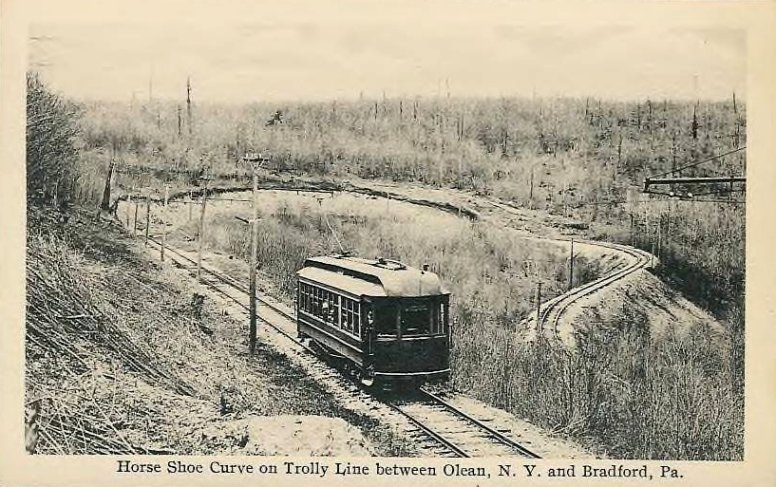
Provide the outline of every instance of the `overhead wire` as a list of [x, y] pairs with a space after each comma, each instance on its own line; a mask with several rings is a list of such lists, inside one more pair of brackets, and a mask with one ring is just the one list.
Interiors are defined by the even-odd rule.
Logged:
[[651, 176], [650, 178], [657, 178], [671, 174], [690, 168], [694, 167], [699, 165], [740, 151], [746, 149], [746, 146], [740, 147], [722, 154], [715, 155], [711, 157], [692, 163], [686, 165], [660, 174]]

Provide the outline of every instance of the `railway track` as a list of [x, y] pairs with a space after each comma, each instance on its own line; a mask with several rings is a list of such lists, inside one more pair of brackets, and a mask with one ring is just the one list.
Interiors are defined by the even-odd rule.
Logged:
[[419, 397], [413, 398], [408, 402], [401, 400], [391, 401], [389, 405], [446, 448], [449, 456], [461, 457], [504, 456], [516, 456], [538, 459], [540, 456], [507, 436], [503, 432], [491, 427], [483, 421], [475, 418], [442, 398], [424, 389], [420, 389], [416, 392]]
[[[624, 253], [631, 258], [629, 263], [600, 278], [577, 287], [544, 303], [539, 311], [539, 327], [557, 332], [560, 321], [565, 312], [573, 305], [582, 299], [623, 278], [634, 272], [649, 266], [654, 258], [650, 253], [624, 245], [606, 242], [574, 239], [575, 242], [614, 250]], [[519, 214], [519, 210], [507, 204], [491, 202], [495, 206], [513, 214]], [[556, 238], [551, 240], [571, 241], [571, 238]]]
[[582, 299], [619, 280], [634, 272], [649, 266], [653, 256], [645, 252], [622, 245], [608, 243], [579, 240], [578, 242], [617, 250], [634, 258], [628, 265], [600, 278], [573, 289], [548, 303], [540, 313], [540, 318], [543, 326], [550, 327], [557, 332], [561, 318], [568, 308]]
[[[315, 369], [315, 378], [342, 380], [349, 395], [367, 403], [377, 400], [409, 421], [415, 427], [407, 432], [417, 439], [425, 437], [425, 444], [423, 448], [443, 457], [518, 456], [529, 458], [541, 457], [499, 431], [431, 392], [421, 389], [409, 396], [379, 398], [360, 389], [357, 385], [321, 362]], [[306, 343], [296, 339], [294, 326], [296, 318], [278, 303], [257, 297], [261, 304], [259, 320], [298, 346], [317, 357], [318, 353]], [[249, 290], [229, 275], [201, 265], [201, 283], [247, 311]], [[166, 253], [170, 261], [180, 267], [191, 271], [196, 268], [196, 261], [184, 251], [165, 245]], [[149, 235], [149, 246], [161, 250], [161, 242]]]

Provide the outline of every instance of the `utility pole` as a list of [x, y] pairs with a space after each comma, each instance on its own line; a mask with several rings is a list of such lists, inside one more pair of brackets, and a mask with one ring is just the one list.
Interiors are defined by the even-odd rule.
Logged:
[[147, 247], [149, 238], [150, 216], [150, 197], [146, 196], [146, 214], [145, 237], [145, 244]]
[[193, 201], [192, 191], [190, 190], [189, 189], [188, 202], [188, 221], [191, 221], [192, 217]]
[[164, 202], [163, 206], [162, 219], [162, 242], [160, 252], [160, 259], [163, 263], [165, 259], [166, 236], [166, 232], [167, 220], [166, 222], [167, 214], [167, 210], [169, 194], [169, 185], [165, 184]]
[[133, 237], [137, 238], [137, 225], [138, 211], [139, 205], [137, 201], [136, 200], [134, 207], [134, 211], [133, 230]]
[[660, 259], [661, 250], [662, 228], [662, 210], [658, 217], [657, 224], [657, 258]]
[[112, 157], [109, 163], [107, 176], [106, 177], [100, 209], [104, 211], [110, 211], [111, 184], [114, 172], [115, 166], [115, 148], [114, 148]]
[[249, 345], [250, 353], [254, 353], [256, 345], [257, 323], [257, 309], [256, 282], [258, 235], [258, 176], [257, 171], [259, 165], [266, 160], [262, 155], [253, 153], [246, 153], [242, 159], [251, 165], [252, 173], [252, 210], [251, 231], [251, 248], [249, 276], [250, 281], [249, 290], [249, 296], [250, 300], [249, 309], [250, 316], [249, 335]]
[[574, 264], [574, 239], [571, 239], [570, 256], [570, 263], [569, 278], [568, 289], [571, 290], [573, 286]]
[[190, 77], [187, 77], [187, 88], [186, 86], [187, 94], [187, 98], [186, 102], [187, 106], [188, 131], [190, 136], [192, 135], [192, 121], [191, 98], [191, 88]]
[[178, 137], [181, 137], [182, 133], [182, 123], [181, 112], [181, 108], [178, 104], [177, 109], [177, 133]]
[[205, 185], [202, 194], [202, 205], [200, 215], [198, 238], [197, 272], [197, 280], [201, 281], [201, 276], [202, 258], [205, 229], [205, 216], [207, 199], [208, 185], [208, 180], [207, 169], [204, 177]]
[[542, 325], [540, 313], [541, 303], [541, 282], [537, 282], [536, 293], [536, 317], [537, 329], [540, 330], [542, 329]]
[[256, 276], [257, 266], [258, 221], [257, 183], [257, 174], [254, 166], [252, 173], [252, 211], [251, 234], [250, 290], [250, 352], [254, 354], [256, 344], [257, 322]]
[[127, 197], [126, 212], [126, 226], [128, 230], [129, 228], [130, 215], [131, 201], [131, 195], [130, 193]]

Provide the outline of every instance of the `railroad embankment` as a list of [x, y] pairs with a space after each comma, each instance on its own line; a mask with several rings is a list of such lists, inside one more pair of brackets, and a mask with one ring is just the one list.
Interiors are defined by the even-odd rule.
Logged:
[[[39, 411], [34, 427], [29, 430], [29, 449], [43, 454], [156, 453], [204, 454], [229, 453], [296, 455], [405, 455], [411, 447], [368, 417], [347, 410], [285, 356], [266, 344], [259, 344], [259, 353], [248, 357], [243, 325], [208, 300], [198, 301], [198, 289], [182, 279], [169, 266], [156, 264], [136, 252], [135, 245], [111, 219], [80, 211], [66, 214], [32, 208], [28, 209], [26, 388], [27, 409]], [[263, 421], [270, 416], [283, 418], [281, 422]], [[326, 431], [326, 435], [308, 433]]]

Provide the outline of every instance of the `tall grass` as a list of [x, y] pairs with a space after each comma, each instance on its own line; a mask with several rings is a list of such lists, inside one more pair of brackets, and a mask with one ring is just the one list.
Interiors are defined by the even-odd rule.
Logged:
[[577, 334], [578, 349], [570, 351], [544, 339], [526, 344], [507, 331], [493, 326], [476, 310], [469, 309], [458, 317], [464, 324], [456, 329], [454, 355], [457, 363], [467, 364], [466, 370], [455, 375], [456, 385], [485, 401], [504, 408], [547, 428], [579, 439], [605, 454], [617, 458], [707, 460], [741, 460], [743, 456], [743, 393], [731, 393], [735, 372], [727, 360], [729, 352], [707, 338], [708, 330], [698, 328], [683, 337], [671, 330], [662, 336], [651, 336], [644, 316], [623, 315], [603, 328], [601, 323]]

